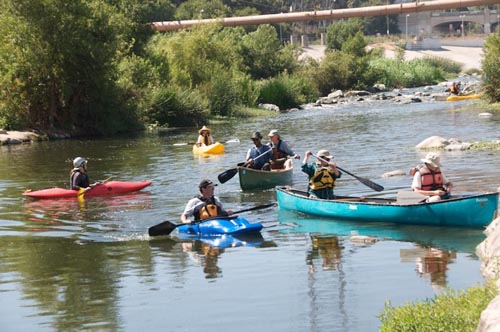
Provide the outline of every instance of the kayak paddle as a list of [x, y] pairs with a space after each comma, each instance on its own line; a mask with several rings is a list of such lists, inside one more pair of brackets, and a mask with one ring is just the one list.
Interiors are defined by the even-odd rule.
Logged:
[[[237, 138], [233, 138], [235, 139], [231, 139], [225, 142], [220, 142], [223, 144], [228, 144], [235, 143], [239, 144], [240, 142], [241, 141]], [[197, 143], [195, 142], [184, 142], [182, 143], [174, 143], [173, 146], [178, 146], [193, 145]]]
[[[336, 166], [336, 168], [345, 173], [352, 176], [365, 185], [376, 191], [380, 191], [379, 192], [384, 190], [384, 187], [368, 179], [357, 176], [345, 170], [338, 166]], [[312, 156], [321, 161], [326, 162], [328, 162], [327, 161], [313, 154], [312, 155]]]
[[[234, 168], [227, 170], [219, 174], [218, 177], [219, 182], [223, 184], [235, 176], [238, 171], [238, 169], [237, 168]], [[272, 149], [270, 149], [253, 159], [254, 161], [260, 158], [265, 155], [271, 151], [272, 153]], [[238, 163], [237, 166], [240, 167], [245, 165], [247, 163], [245, 162], [243, 163]]]
[[[83, 198], [84, 194], [85, 194], [86, 190], [82, 188], [81, 187], [78, 191], [77, 197], [79, 198]], [[112, 176], [109, 177], [102, 181], [99, 181], [95, 184], [100, 184], [105, 183], [112, 179]]]
[[[182, 224], [175, 224], [169, 221], [165, 221], [149, 228], [148, 231], [149, 236], [153, 236], [168, 235], [176, 228], [187, 224], [180, 223]], [[277, 205], [274, 203], [268, 204], [261, 205], [233, 212], [232, 215], [244, 212], [262, 209]], [[193, 222], [190, 224], [195, 224], [211, 219], [216, 219], [221, 217], [215, 217], [211, 218]]]

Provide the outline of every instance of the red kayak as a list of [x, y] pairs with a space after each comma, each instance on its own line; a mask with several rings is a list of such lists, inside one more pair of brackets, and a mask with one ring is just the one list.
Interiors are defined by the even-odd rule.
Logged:
[[[95, 186], [91, 189], [85, 192], [84, 196], [86, 197], [90, 196], [109, 195], [121, 194], [138, 191], [148, 186], [153, 182], [149, 181], [131, 182], [114, 181], [111, 181], [102, 183]], [[35, 191], [26, 191], [22, 194], [29, 197], [43, 199], [52, 198], [64, 198], [77, 197], [79, 191], [60, 188], [52, 188]]]

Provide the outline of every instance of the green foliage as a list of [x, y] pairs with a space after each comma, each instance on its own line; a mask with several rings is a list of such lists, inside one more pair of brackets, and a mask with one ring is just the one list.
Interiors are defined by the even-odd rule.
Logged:
[[355, 36], [359, 32], [363, 32], [363, 21], [358, 18], [353, 18], [351, 19], [338, 21], [328, 26], [326, 36], [326, 45], [327, 49], [332, 50], [341, 50], [344, 43], [349, 39]]
[[381, 316], [380, 316], [382, 323], [380, 330], [382, 332], [406, 332], [410, 331], [427, 332], [453, 332], [457, 331], [464, 332], [468, 331], [472, 332], [476, 331], [481, 312], [498, 293], [493, 282], [485, 287], [481, 286], [470, 288], [465, 292], [461, 291], [456, 292], [449, 290], [431, 300], [427, 300], [419, 303], [410, 303], [398, 308], [393, 307], [387, 303]]
[[261, 82], [259, 101], [262, 103], [269, 103], [274, 104], [280, 107], [280, 109], [287, 109], [299, 107], [302, 104], [313, 100], [318, 97], [315, 89], [311, 82], [299, 75], [291, 76], [287, 74], [284, 74]]
[[179, 20], [195, 19], [218, 18], [230, 16], [231, 11], [230, 7], [226, 6], [221, 0], [189, 0], [181, 3], [176, 12], [175, 18]]
[[500, 32], [489, 35], [483, 47], [483, 53], [484, 55], [482, 64], [483, 74], [483, 87], [486, 98], [488, 98], [490, 102], [500, 102], [500, 69], [499, 65], [500, 61]]
[[272, 26], [268, 25], [260, 25], [256, 31], [244, 35], [241, 41], [241, 56], [248, 71], [253, 78], [257, 79], [275, 76], [285, 71], [293, 71], [296, 66], [296, 54], [292, 46], [287, 46], [283, 48], [280, 43], [278, 34]]
[[[8, 19], [0, 24], [1, 36], [0, 55], [0, 80], [5, 83], [3, 91], [16, 92], [7, 96], [0, 92], [0, 98], [14, 114], [8, 120], [10, 126], [25, 125], [38, 128], [74, 128], [78, 131], [90, 133], [101, 132], [107, 128], [120, 128], [122, 119], [133, 118], [133, 114], [127, 112], [120, 103], [121, 95], [114, 82], [116, 74], [116, 60], [119, 55], [127, 52], [131, 44], [120, 37], [128, 34], [130, 22], [114, 9], [99, 1], [87, 1], [77, 0], [69, 2], [62, 0], [48, 0], [43, 2], [27, 0], [9, 0], [3, 2], [2, 14]], [[119, 117], [111, 114], [118, 111], [122, 112]], [[22, 108], [12, 109], [16, 105]]]
[[372, 59], [369, 63], [370, 69], [379, 74], [378, 82], [385, 84], [388, 88], [401, 87], [413, 87], [431, 84], [435, 84], [444, 79], [444, 71], [440, 66], [441, 60], [436, 61], [434, 58], [423, 58], [410, 61], [402, 61], [385, 58], [377, 58]]
[[171, 86], [165, 86], [158, 89], [152, 94], [150, 103], [151, 107], [143, 111], [142, 120], [146, 123], [154, 123], [160, 126], [198, 126], [207, 121], [208, 115], [207, 105], [203, 98], [197, 91], [188, 89], [181, 89]]

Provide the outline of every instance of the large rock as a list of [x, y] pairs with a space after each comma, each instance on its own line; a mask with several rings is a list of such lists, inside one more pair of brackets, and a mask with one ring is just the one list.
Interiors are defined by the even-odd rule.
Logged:
[[446, 146], [449, 145], [449, 141], [446, 139], [442, 137], [438, 136], [432, 136], [424, 140], [417, 145], [416, 146], [417, 149], [442, 149]]
[[[487, 228], [485, 231], [487, 238], [476, 247], [476, 254], [481, 258], [481, 272], [486, 279], [492, 280], [499, 279], [500, 263], [500, 217], [494, 220]], [[495, 298], [481, 314], [480, 321], [476, 332], [500, 332], [500, 295]], [[500, 280], [497, 280], [496, 286], [500, 291]]]

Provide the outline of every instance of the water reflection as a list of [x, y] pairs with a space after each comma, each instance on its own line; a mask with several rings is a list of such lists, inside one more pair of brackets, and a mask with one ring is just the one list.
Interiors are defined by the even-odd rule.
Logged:
[[319, 235], [311, 235], [312, 247], [307, 254], [307, 263], [310, 267], [309, 269], [311, 273], [317, 272], [314, 261], [320, 258], [321, 262], [321, 269], [325, 271], [330, 270], [337, 270], [341, 262], [342, 252], [343, 247], [339, 245], [339, 239], [337, 236]]
[[418, 245], [417, 248], [407, 249], [401, 249], [400, 251], [401, 263], [416, 263], [416, 270], [419, 276], [426, 279], [429, 279], [433, 289], [438, 293], [442, 291], [447, 285], [447, 279], [446, 272], [448, 269], [448, 264], [452, 264], [457, 257], [457, 253], [454, 251], [444, 250], [436, 248], [426, 248]]

